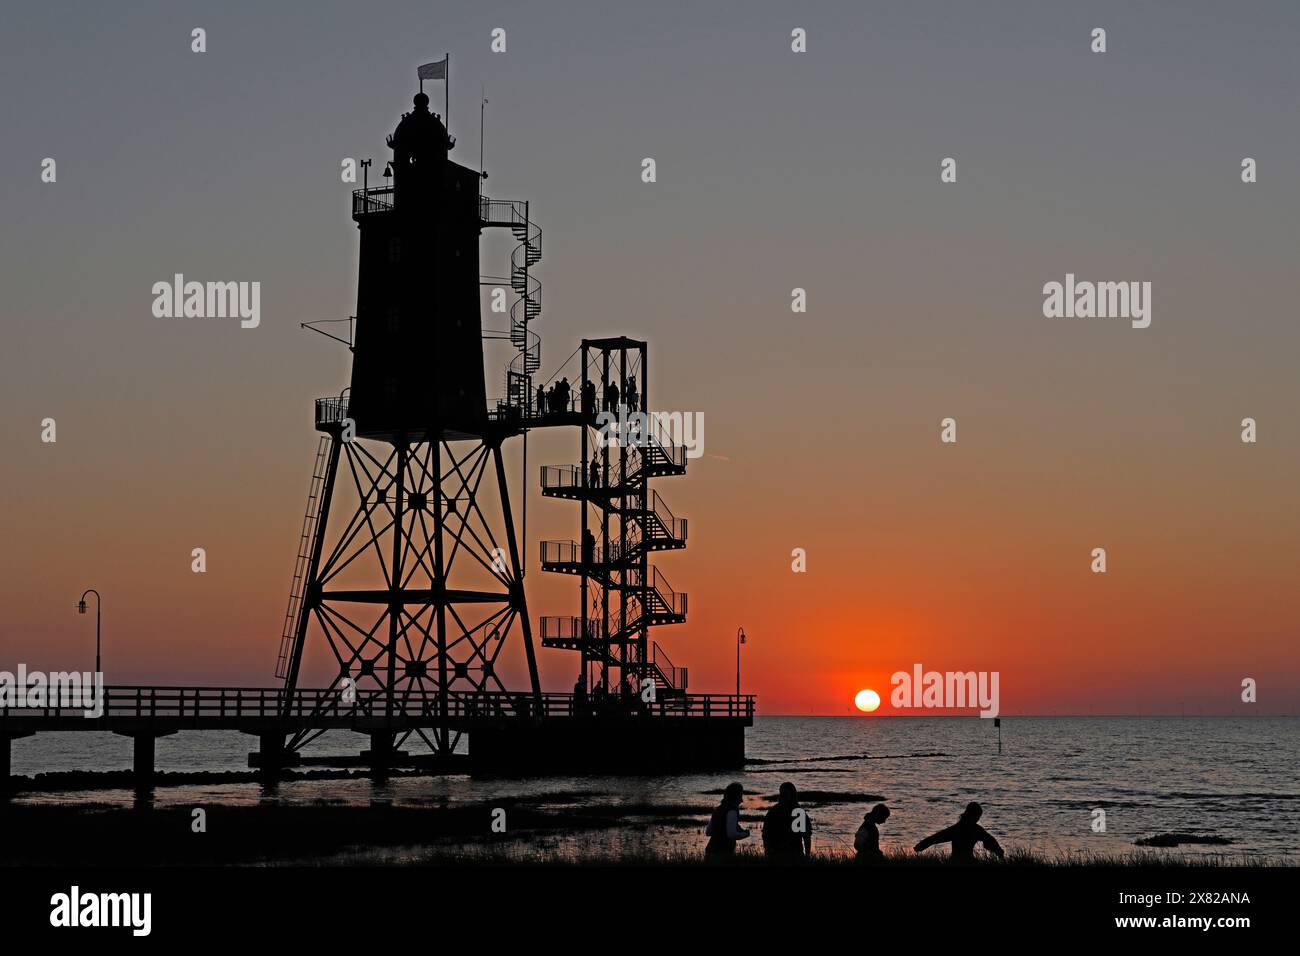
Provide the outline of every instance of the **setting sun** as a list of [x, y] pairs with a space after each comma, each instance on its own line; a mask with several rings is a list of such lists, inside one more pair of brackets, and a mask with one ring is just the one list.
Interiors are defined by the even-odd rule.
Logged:
[[871, 689], [863, 689], [856, 695], [854, 700], [858, 709], [863, 712], [873, 712], [879, 707], [881, 700], [877, 692]]

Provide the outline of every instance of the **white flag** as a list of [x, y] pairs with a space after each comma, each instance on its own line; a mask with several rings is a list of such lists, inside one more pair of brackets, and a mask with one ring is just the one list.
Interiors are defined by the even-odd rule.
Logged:
[[447, 68], [447, 57], [442, 60], [422, 65], [418, 67], [418, 79], [423, 80], [445, 80]]

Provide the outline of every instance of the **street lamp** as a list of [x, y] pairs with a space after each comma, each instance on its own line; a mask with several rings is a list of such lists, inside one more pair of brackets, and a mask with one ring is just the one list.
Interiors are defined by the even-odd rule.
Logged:
[[737, 642], [736, 675], [736, 696], [740, 697], [741, 677], [741, 645], [745, 644], [747, 640], [743, 627], [738, 627]]
[[101, 597], [95, 589], [88, 589], [83, 594], [77, 606], [78, 613], [83, 614], [87, 613], [87, 607], [86, 596], [92, 594], [96, 596], [96, 656], [95, 673], [102, 673], [101, 660]]

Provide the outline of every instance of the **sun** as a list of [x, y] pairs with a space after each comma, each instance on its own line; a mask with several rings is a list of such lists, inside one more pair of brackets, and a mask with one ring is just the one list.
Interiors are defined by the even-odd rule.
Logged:
[[868, 713], [873, 712], [880, 706], [881, 700], [877, 692], [871, 689], [863, 689], [857, 693], [854, 699], [855, 704], [860, 711]]

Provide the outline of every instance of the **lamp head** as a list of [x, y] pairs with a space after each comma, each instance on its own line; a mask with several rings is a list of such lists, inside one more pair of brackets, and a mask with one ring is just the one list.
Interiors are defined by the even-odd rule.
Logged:
[[87, 613], [87, 605], [84, 599], [79, 601], [77, 607], [78, 613], [83, 614]]

